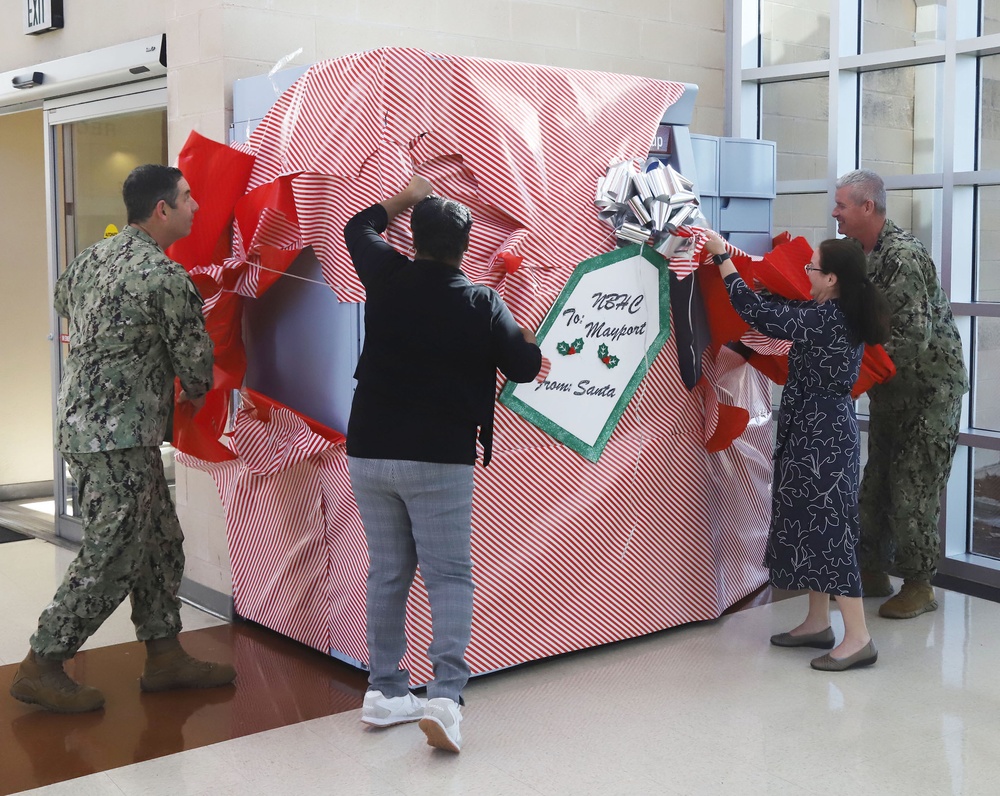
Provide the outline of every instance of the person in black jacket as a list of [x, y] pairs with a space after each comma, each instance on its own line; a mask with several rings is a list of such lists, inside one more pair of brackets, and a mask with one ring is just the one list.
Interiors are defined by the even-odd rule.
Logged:
[[[460, 751], [461, 694], [470, 674], [464, 656], [471, 634], [473, 587], [471, 572], [471, 515], [477, 430], [485, 467], [490, 461], [497, 370], [515, 382], [530, 382], [540, 371], [542, 359], [533, 332], [519, 326], [495, 290], [471, 282], [461, 270], [472, 223], [471, 211], [456, 201], [434, 196], [428, 180], [415, 175], [403, 191], [355, 215], [344, 228], [345, 241], [366, 294], [364, 347], [355, 373], [357, 385], [346, 437], [352, 487], [365, 528], [369, 557], [366, 608], [370, 677], [361, 720], [379, 727], [418, 720], [430, 745], [456, 752]], [[427, 652], [435, 668], [426, 703], [408, 690], [409, 673], [399, 666], [406, 651], [405, 608], [408, 594], [418, 563], [431, 605], [433, 642]], [[411, 228], [416, 259], [412, 261], [393, 249], [380, 235], [396, 215], [412, 207]]]

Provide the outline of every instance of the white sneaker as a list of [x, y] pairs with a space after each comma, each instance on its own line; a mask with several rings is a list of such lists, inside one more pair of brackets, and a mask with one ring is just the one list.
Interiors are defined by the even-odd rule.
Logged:
[[460, 724], [462, 720], [460, 706], [454, 701], [448, 698], [434, 698], [427, 701], [424, 711], [424, 716], [420, 721], [419, 727], [426, 735], [428, 745], [456, 753], [460, 752], [461, 742]]
[[391, 726], [397, 724], [416, 721], [423, 717], [426, 700], [417, 697], [410, 692], [403, 696], [389, 698], [384, 696], [382, 692], [377, 690], [369, 690], [365, 695], [362, 710], [361, 721], [370, 725], [381, 727]]

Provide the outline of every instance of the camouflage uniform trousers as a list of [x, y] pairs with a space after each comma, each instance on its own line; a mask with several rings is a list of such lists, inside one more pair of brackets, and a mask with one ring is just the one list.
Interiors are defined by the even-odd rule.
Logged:
[[961, 397], [918, 409], [880, 408], [872, 400], [868, 442], [868, 456], [860, 491], [861, 533], [859, 559], [862, 569], [871, 572], [886, 572], [894, 569], [902, 578], [929, 581], [936, 574], [940, 551], [939, 523], [942, 491], [947, 483], [957, 446], [961, 408]]
[[169, 494], [158, 447], [140, 447], [92, 453], [63, 454], [78, 485], [83, 529], [83, 543], [50, 604], [42, 611], [36, 633], [29, 640], [35, 653], [59, 659], [71, 658], [127, 596], [131, 595], [132, 619], [139, 641], [173, 637], [181, 630], [179, 590], [184, 568], [183, 535]]

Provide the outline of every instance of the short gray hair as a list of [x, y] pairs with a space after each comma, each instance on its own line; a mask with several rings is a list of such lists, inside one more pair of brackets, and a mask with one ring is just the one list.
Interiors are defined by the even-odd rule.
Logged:
[[882, 178], [876, 172], [866, 169], [859, 169], [847, 173], [837, 180], [836, 189], [850, 187], [853, 198], [860, 204], [870, 200], [874, 203], [875, 212], [884, 216], [886, 212], [886, 192]]

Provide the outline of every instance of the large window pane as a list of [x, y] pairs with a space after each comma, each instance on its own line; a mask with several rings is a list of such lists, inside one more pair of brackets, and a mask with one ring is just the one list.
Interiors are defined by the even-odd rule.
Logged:
[[979, 60], [979, 98], [979, 131], [980, 135], [979, 148], [979, 169], [1000, 169], [1000, 56], [992, 55]]
[[982, 0], [982, 8], [981, 35], [990, 35], [1000, 32], [1000, 0]]
[[977, 301], [1000, 302], [1000, 186], [983, 186], [978, 189], [978, 217], [977, 221], [978, 241], [978, 255], [975, 296]]
[[979, 169], [993, 169], [1000, 168], [1000, 56], [990, 56], [979, 59], [980, 69], [980, 124]]
[[764, 66], [825, 59], [829, 56], [830, 17], [828, 0], [760, 0], [761, 61]]
[[973, 452], [973, 511], [971, 552], [1000, 559], [1000, 452], [977, 448]]
[[942, 189], [923, 189], [921, 190], [897, 190], [887, 191], [887, 216], [903, 229], [910, 232], [921, 240], [934, 260], [939, 275], [941, 267], [940, 255], [941, 245], [940, 235], [942, 227]]
[[862, 52], [869, 53], [908, 47], [931, 41], [943, 39], [945, 34], [946, 8], [945, 0], [863, 0]]
[[762, 138], [777, 142], [777, 180], [821, 179], [826, 176], [828, 158], [829, 78], [804, 80], [766, 84], [761, 87], [762, 127]]
[[1000, 432], [1000, 401], [996, 400], [1000, 392], [1000, 319], [996, 318], [979, 317], [974, 320], [975, 334], [974, 340], [975, 352], [973, 375], [974, 388], [973, 393], [973, 411], [972, 424], [975, 428]]
[[804, 236], [813, 248], [828, 236], [828, 223], [832, 206], [827, 194], [792, 194], [778, 195], [773, 204], [773, 228], [776, 235], [787, 230], [793, 237]]
[[885, 176], [892, 175], [941, 172], [943, 164], [938, 144], [942, 139], [940, 106], [943, 101], [942, 83], [943, 73], [942, 63], [867, 72], [862, 75], [861, 150], [862, 165]]

